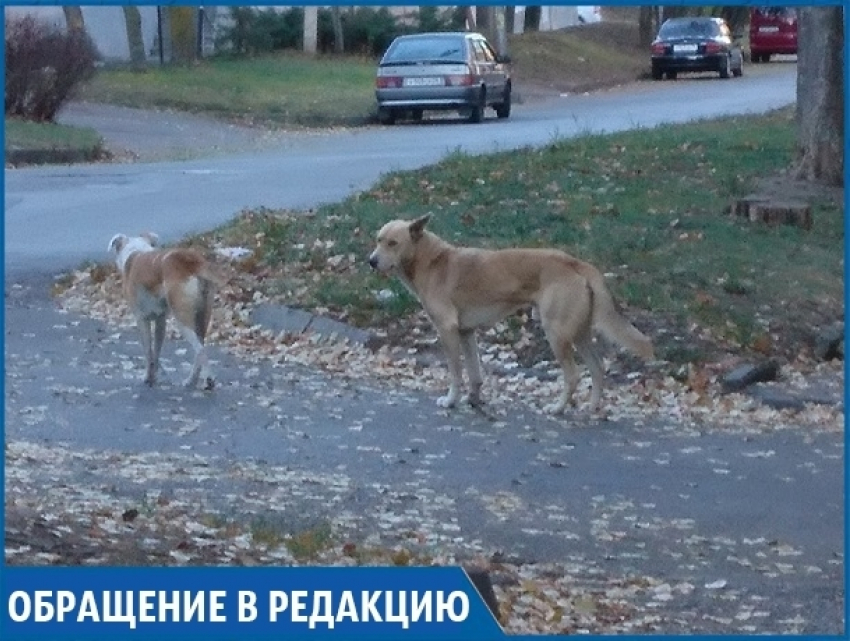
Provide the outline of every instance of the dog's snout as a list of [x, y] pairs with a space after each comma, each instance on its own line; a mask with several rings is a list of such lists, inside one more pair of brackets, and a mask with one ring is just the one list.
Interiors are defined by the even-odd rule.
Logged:
[[373, 269], [377, 269], [378, 267], [379, 259], [378, 261], [378, 256], [374, 253], [373, 252], [370, 256], [368, 261], [371, 268]]

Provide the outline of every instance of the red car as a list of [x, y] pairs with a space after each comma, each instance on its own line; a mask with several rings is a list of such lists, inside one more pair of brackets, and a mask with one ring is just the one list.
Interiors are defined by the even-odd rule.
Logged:
[[755, 7], [750, 10], [750, 29], [749, 33], [751, 58], [752, 62], [768, 62], [772, 54], [797, 54], [797, 10], [792, 7], [766, 7]]

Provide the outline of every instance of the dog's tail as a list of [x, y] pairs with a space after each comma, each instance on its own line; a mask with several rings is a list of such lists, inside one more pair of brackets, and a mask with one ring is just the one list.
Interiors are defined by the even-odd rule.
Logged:
[[593, 324], [598, 329], [609, 339], [621, 345], [630, 351], [646, 360], [654, 360], [654, 350], [651, 340], [641, 332], [620, 314], [613, 298], [605, 282], [604, 277], [595, 267], [585, 263], [584, 275], [589, 285], [593, 295]]

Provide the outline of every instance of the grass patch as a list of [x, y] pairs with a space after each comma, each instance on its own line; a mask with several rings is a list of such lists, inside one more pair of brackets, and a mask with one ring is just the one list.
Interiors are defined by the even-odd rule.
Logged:
[[[784, 109], [765, 116], [747, 116], [554, 142], [546, 147], [479, 157], [455, 154], [432, 167], [389, 174], [369, 190], [309, 215], [267, 210], [248, 212], [212, 234], [218, 242], [243, 245], [257, 250], [255, 269], [265, 270], [264, 287], [284, 296], [287, 302], [329, 313], [360, 326], [381, 326], [419, 310], [419, 304], [399, 283], [374, 275], [365, 263], [377, 229], [389, 219], [432, 213], [431, 229], [456, 244], [496, 247], [553, 245], [598, 265], [605, 273], [618, 300], [651, 318], [671, 324], [670, 336], [697, 333], [741, 349], [765, 344], [765, 335], [790, 339], [809, 330], [821, 314], [827, 318], [843, 309], [843, 210], [831, 201], [813, 202], [815, 224], [813, 230], [755, 225], [731, 218], [726, 211], [732, 197], [748, 193], [759, 177], [773, 175], [790, 164], [794, 140], [793, 112]], [[662, 357], [694, 359], [694, 350], [679, 342], [659, 340]]]
[[15, 118], [6, 117], [5, 122], [5, 148], [7, 152], [14, 149], [48, 150], [61, 149], [81, 149], [100, 150], [102, 143], [101, 137], [94, 129], [67, 126], [51, 123], [38, 123]]
[[330, 524], [325, 523], [310, 529], [293, 534], [285, 539], [284, 543], [290, 552], [296, 560], [303, 562], [316, 559], [321, 553], [329, 549], [334, 543], [332, 532]]
[[[377, 59], [353, 56], [309, 56], [292, 50], [250, 59], [211, 58], [192, 66], [152, 66], [142, 73], [120, 65], [101, 69], [79, 92], [79, 99], [133, 107], [173, 109], [208, 115], [227, 120], [275, 126], [310, 126], [357, 125], [373, 120], [376, 114], [374, 83]], [[645, 52], [637, 53], [636, 27], [627, 24], [603, 24], [576, 29], [511, 35], [509, 47], [514, 61], [514, 86], [539, 86], [562, 91], [578, 90], [635, 80], [648, 66]]]
[[165, 108], [204, 114], [228, 120], [269, 125], [323, 126], [361, 124], [373, 116], [375, 62], [369, 59], [353, 57], [312, 57], [291, 52], [249, 59], [213, 58], [192, 66], [151, 67], [143, 73], [122, 67], [101, 69], [80, 91], [79, 99], [142, 108]]

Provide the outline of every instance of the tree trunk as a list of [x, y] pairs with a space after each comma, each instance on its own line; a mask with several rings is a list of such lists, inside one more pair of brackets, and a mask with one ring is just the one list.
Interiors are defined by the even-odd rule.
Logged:
[[655, 8], [649, 5], [641, 5], [639, 9], [638, 24], [639, 46], [648, 50], [655, 36], [654, 20]]
[[318, 39], [318, 5], [304, 6], [303, 44], [303, 48], [304, 52], [312, 54], [317, 53]]
[[146, 63], [146, 55], [142, 31], [141, 15], [137, 6], [133, 5], [126, 5], [122, 7], [125, 21], [125, 25], [128, 41], [131, 65], [134, 70], [144, 70]]
[[498, 54], [505, 56], [509, 56], [506, 19], [506, 6], [494, 7], [495, 11], [493, 30], [495, 33], [495, 40], [491, 41], [496, 49]]
[[66, 22], [67, 27], [69, 31], [85, 32], [85, 25], [83, 16], [81, 6], [68, 6], [66, 5], [62, 7]]
[[536, 6], [526, 6], [525, 10], [524, 27], [524, 31], [539, 31], [540, 22], [542, 11], [542, 7], [538, 5]]
[[493, 42], [495, 16], [494, 11], [495, 7], [486, 5], [482, 6], [476, 6], [475, 11], [476, 16], [475, 20], [476, 24], [476, 31], [480, 33]]
[[334, 51], [336, 54], [340, 54], [344, 53], [344, 34], [341, 16], [341, 13], [339, 5], [335, 5], [331, 7], [331, 18], [334, 35]]
[[187, 6], [169, 6], [167, 9], [169, 17], [171, 44], [171, 61], [177, 63], [190, 63], [196, 60], [197, 38], [197, 7]]
[[843, 186], [844, 93], [843, 28], [843, 9], [839, 6], [801, 7], [798, 12], [798, 35], [799, 39], [798, 58], [796, 122], [797, 128], [797, 152], [795, 174], [798, 179], [838, 186]]
[[515, 25], [516, 5], [510, 5], [505, 7], [505, 27], [507, 34], [514, 34]]

